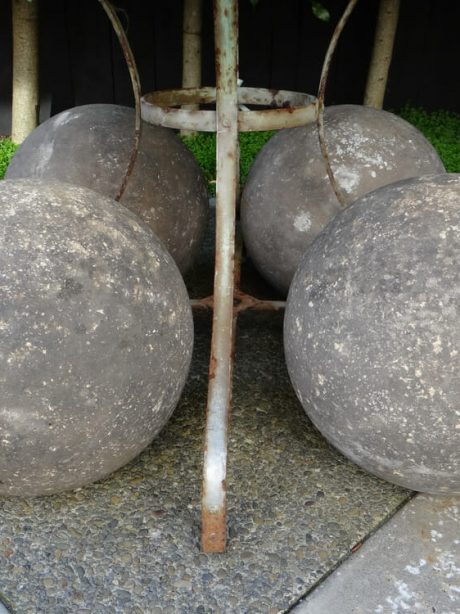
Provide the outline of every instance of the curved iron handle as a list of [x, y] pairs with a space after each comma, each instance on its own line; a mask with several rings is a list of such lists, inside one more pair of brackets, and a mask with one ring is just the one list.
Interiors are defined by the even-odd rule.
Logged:
[[331, 166], [325, 139], [324, 126], [324, 100], [327, 81], [330, 67], [337, 44], [341, 34], [358, 0], [350, 0], [344, 12], [335, 29], [327, 50], [323, 64], [318, 90], [317, 101], [318, 106], [316, 122], [317, 123], [318, 135], [321, 152], [326, 164], [327, 173], [332, 187], [339, 203], [344, 209], [347, 205], [344, 195], [336, 180]]
[[142, 129], [141, 112], [141, 88], [139, 75], [132, 50], [117, 14], [112, 4], [109, 0], [99, 0], [111, 23], [120, 44], [126, 63], [130, 75], [135, 103], [135, 125], [134, 140], [127, 168], [120, 187], [116, 196], [115, 200], [119, 201], [125, 192], [128, 182], [133, 170], [138, 153]]

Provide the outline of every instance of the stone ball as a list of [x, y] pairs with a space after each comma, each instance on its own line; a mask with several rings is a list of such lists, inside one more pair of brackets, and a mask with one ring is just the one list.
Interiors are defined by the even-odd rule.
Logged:
[[460, 312], [460, 174], [446, 174], [408, 179], [379, 189], [359, 199], [335, 218], [306, 252], [292, 282], [287, 302], [284, 333], [286, 359], [291, 380], [305, 411], [322, 434], [346, 456], [366, 470], [386, 480], [411, 489], [435, 494], [460, 493]]
[[[342, 208], [338, 202], [327, 175], [326, 166], [320, 151], [316, 123], [309, 126], [283, 130], [273, 136], [261, 151], [250, 172], [242, 195], [241, 208], [242, 231], [248, 254], [261, 274], [282, 293], [287, 294], [292, 278], [305, 250], [326, 225]], [[385, 111], [354, 105], [340, 105], [326, 108], [324, 117], [326, 142], [332, 169], [348, 205], [361, 196], [379, 187], [406, 178], [444, 171], [443, 164], [432, 146], [417, 129], [402, 119]]]
[[[106, 104], [93, 104], [78, 107], [59, 113], [43, 123], [26, 138], [11, 162], [6, 175], [7, 179], [24, 178], [37, 178], [62, 181], [90, 188], [112, 198], [116, 197], [127, 168], [133, 145], [135, 118], [134, 110], [128, 107]], [[137, 160], [121, 202], [144, 220], [164, 243], [183, 274], [190, 268], [200, 248], [207, 224], [208, 203], [206, 186], [200, 170], [191, 153], [172, 130], [143, 123], [141, 140]]]
[[177, 403], [188, 373], [193, 343], [193, 326], [189, 301], [182, 277], [167, 250], [146, 225], [120, 204], [89, 189], [58, 182], [43, 182], [35, 180], [0, 181], [0, 293], [2, 309], [0, 315], [0, 494], [26, 496], [43, 495], [76, 488], [106, 476], [132, 459], [146, 447], [165, 424]]

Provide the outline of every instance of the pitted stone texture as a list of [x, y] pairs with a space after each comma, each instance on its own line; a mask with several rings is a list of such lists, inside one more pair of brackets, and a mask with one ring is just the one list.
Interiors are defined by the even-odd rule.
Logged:
[[[126, 171], [133, 144], [135, 119], [133, 109], [117, 105], [95, 104], [77, 107], [60, 113], [42, 124], [24, 141], [8, 168], [7, 175], [8, 179], [30, 177], [63, 181], [93, 189], [108, 197], [115, 198]], [[182, 273], [190, 267], [200, 248], [206, 227], [208, 206], [206, 186], [201, 173], [192, 155], [171, 130], [143, 123], [141, 140], [137, 160], [121, 202], [145, 221], [165, 244]]]
[[295, 390], [306, 412], [323, 435], [344, 454], [362, 467], [380, 477], [409, 488], [436, 494], [460, 492], [460, 353], [459, 304], [460, 298], [460, 175], [445, 174], [402, 181], [375, 191], [360, 199], [334, 219], [309, 249], [296, 273], [288, 296], [284, 335], [287, 365]]
[[137, 217], [119, 204], [88, 189], [55, 182], [19, 180], [1, 182], [0, 189], [0, 412], [0, 494], [25, 496], [46, 494], [75, 488], [104, 476], [131, 460], [147, 446], [167, 421], [177, 403], [188, 373], [193, 343], [193, 325], [187, 293], [178, 269], [160, 241]]
[[158, 612], [183, 614], [272, 614], [285, 612], [347, 556], [351, 548], [382, 523], [408, 497], [408, 492], [363, 472], [330, 447], [308, 421], [289, 383], [282, 350], [282, 314], [246, 312], [239, 317], [236, 343], [235, 384], [229, 445], [228, 502], [229, 539], [225, 555], [218, 556], [200, 553], [200, 494], [202, 467], [202, 449], [209, 361], [210, 314], [201, 310], [194, 311], [196, 341], [190, 375], [176, 411], [158, 438], [133, 462], [105, 479], [77, 491], [32, 499], [0, 498], [0, 586], [7, 605], [20, 614], [118, 613], [151, 614]]
[[[252, 168], [242, 195], [241, 220], [244, 239], [249, 255], [262, 275], [286, 295], [296, 269], [306, 249], [326, 225], [341, 209], [328, 178], [325, 163], [320, 151], [316, 124], [280, 131], [263, 147]], [[399, 180], [431, 173], [441, 173], [445, 169], [433, 147], [417, 129], [400, 118], [385, 111], [353, 105], [341, 105], [327, 108], [325, 112], [325, 136], [332, 169], [345, 197], [347, 205], [372, 190]]]

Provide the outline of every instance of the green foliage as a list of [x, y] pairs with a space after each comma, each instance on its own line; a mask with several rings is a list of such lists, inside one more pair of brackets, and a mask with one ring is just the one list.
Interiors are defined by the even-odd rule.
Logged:
[[3, 179], [11, 159], [16, 151], [18, 145], [15, 145], [10, 139], [6, 138], [4, 139], [0, 139], [0, 179]]
[[[460, 115], [442, 110], [430, 112], [407, 105], [399, 112], [400, 116], [420, 130], [433, 145], [438, 152], [448, 172], [460, 172]], [[216, 152], [215, 135], [210, 133], [200, 133], [196, 136], [190, 137], [182, 137], [184, 142], [192, 152], [201, 168], [207, 182], [210, 195], [215, 195]], [[240, 184], [244, 185], [251, 166], [260, 150], [274, 133], [270, 132], [240, 133]]]
[[429, 112], [417, 107], [407, 105], [400, 110], [399, 115], [420, 130], [436, 149], [444, 164], [448, 172], [460, 172], [460, 115], [455, 113], [441, 110]]
[[258, 153], [271, 137], [275, 133], [272, 131], [264, 131], [260, 132], [252, 132], [240, 133], [239, 137], [240, 147], [240, 184], [244, 185], [249, 171]]
[[[320, 20], [326, 22], [330, 22], [330, 14], [327, 8], [318, 0], [310, 0], [311, 7], [313, 15]], [[260, 0], [250, 0], [251, 6], [256, 7]]]
[[[215, 135], [211, 133], [200, 133], [195, 136], [190, 136], [182, 137], [183, 142], [191, 151], [198, 163], [208, 184], [208, 190], [211, 195], [215, 195], [216, 163], [216, 142]], [[254, 133], [240, 133], [239, 137], [240, 141], [240, 182], [243, 186], [250, 168], [256, 156], [260, 150], [273, 134], [273, 132], [258, 132]]]
[[181, 137], [183, 142], [190, 150], [194, 156], [201, 170], [208, 185], [208, 190], [211, 195], [215, 195], [216, 158], [216, 144], [215, 135], [212, 133], [199, 133], [195, 136], [185, 136]]
[[317, 0], [311, 0], [311, 5], [312, 11], [315, 16], [322, 21], [326, 22], [330, 22], [330, 14], [328, 10], [322, 3]]

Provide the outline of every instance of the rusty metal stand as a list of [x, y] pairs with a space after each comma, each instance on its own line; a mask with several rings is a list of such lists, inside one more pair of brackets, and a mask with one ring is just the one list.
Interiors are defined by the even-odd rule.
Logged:
[[[168, 127], [217, 132], [216, 248], [214, 292], [212, 297], [192, 302], [193, 306], [213, 307], [213, 319], [204, 458], [202, 501], [202, 549], [206, 552], [224, 552], [226, 543], [226, 483], [228, 426], [231, 407], [233, 352], [237, 314], [246, 309], [278, 309], [284, 307], [284, 301], [261, 301], [239, 291], [240, 257], [235, 248], [236, 206], [239, 178], [238, 132], [277, 129], [302, 125], [315, 121], [317, 113], [316, 98], [307, 94], [251, 88], [238, 88], [238, 3], [233, 0], [214, 0], [214, 17], [217, 87], [153, 92], [142, 97], [142, 117], [147, 122]], [[207, 103], [216, 101], [216, 111], [183, 109], [179, 106], [188, 103]], [[263, 110], [249, 111], [246, 106], [239, 110], [239, 106], [249, 104], [267, 107]]]
[[233, 307], [234, 285], [236, 202], [237, 194], [239, 160], [237, 116], [238, 112], [237, 83], [238, 48], [235, 33], [238, 18], [237, 3], [233, 2], [224, 10], [224, 3], [216, 2], [215, 10], [216, 79], [217, 83], [216, 102], [217, 116], [216, 129], [217, 164], [216, 173], [217, 184], [216, 199], [216, 249], [213, 322], [209, 376], [207, 415], [207, 425], [205, 438], [202, 504], [202, 549], [208, 552], [220, 552], [225, 549], [226, 533], [226, 494], [227, 438], [232, 388], [232, 359], [236, 318]]
[[[304, 93], [238, 87], [238, 4], [236, 0], [214, 0], [214, 16], [216, 79], [216, 88], [209, 87], [151, 92], [143, 96], [141, 106], [142, 118], [149, 123], [173, 128], [217, 132], [217, 150], [216, 241], [216, 258], [213, 296], [191, 302], [193, 306], [213, 308], [213, 319], [204, 458], [202, 500], [202, 528], [201, 545], [204, 552], [224, 552], [226, 543], [226, 495], [227, 443], [232, 391], [233, 350], [237, 316], [239, 312], [248, 309], [279, 309], [284, 307], [284, 301], [262, 301], [241, 292], [239, 286], [241, 246], [235, 247], [236, 206], [239, 178], [238, 131], [276, 130], [304, 125], [317, 121], [319, 139], [329, 177], [340, 203], [340, 193], [327, 157], [323, 121], [324, 95], [330, 62], [340, 34], [357, 0], [350, 1], [334, 33], [324, 62], [318, 98]], [[216, 101], [216, 110], [188, 110], [179, 107], [185, 104], [208, 104]], [[264, 110], [249, 110], [246, 105], [262, 106]]]
[[[329, 178], [339, 202], [343, 205], [340, 190], [329, 162], [325, 140], [323, 117], [325, 88], [331, 60], [340, 35], [352, 11], [358, 0], [350, 0], [341, 19], [337, 25], [326, 54], [321, 76], [318, 98], [302, 93], [238, 87], [238, 4], [236, 0], [214, 0], [214, 20], [217, 88], [198, 88], [152, 92], [141, 98], [139, 77], [135, 61], [126, 36], [114, 8], [109, 0], [99, 0], [111, 22], [122, 48], [131, 79], [136, 106], [134, 139], [130, 158], [117, 198], [121, 198], [132, 171], [137, 156], [141, 132], [141, 119], [152, 124], [173, 128], [217, 132], [216, 258], [213, 296], [192, 302], [192, 306], [214, 308], [210, 359], [202, 502], [202, 549], [206, 552], [224, 552], [226, 543], [226, 494], [227, 442], [232, 390], [233, 346], [238, 312], [248, 309], [271, 310], [284, 308], [284, 301], [263, 301], [241, 292], [239, 288], [241, 244], [236, 247], [235, 223], [239, 173], [238, 131], [276, 130], [304, 125], [316, 121], [320, 145]], [[216, 101], [216, 111], [181, 109], [176, 107], [186, 104], [205, 104]], [[264, 110], [248, 110], [247, 104], [265, 107]]]

